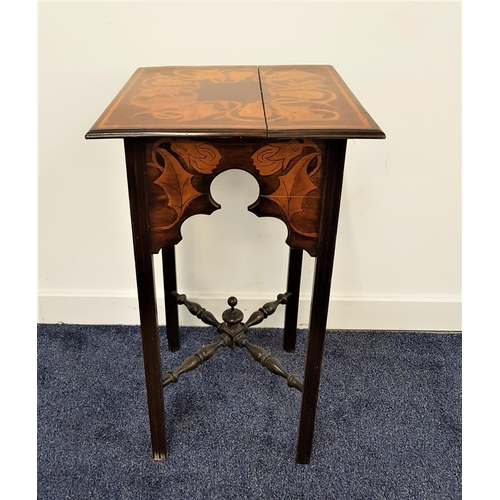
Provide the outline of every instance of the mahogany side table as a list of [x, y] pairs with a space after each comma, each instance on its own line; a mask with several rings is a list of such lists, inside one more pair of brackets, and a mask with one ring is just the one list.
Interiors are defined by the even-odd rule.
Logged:
[[[271, 372], [286, 379], [289, 386], [302, 392], [296, 461], [304, 464], [310, 461], [328, 310], [347, 138], [386, 138], [384, 134], [345, 84], [333, 67], [324, 65], [285, 66], [143, 67], [136, 71], [86, 135], [87, 139], [124, 138], [145, 374], [153, 456], [162, 461], [167, 455], [165, 425], [164, 388], [211, 357], [221, 347], [240, 347]], [[287, 291], [255, 312], [243, 324], [243, 313], [235, 307], [238, 299], [230, 297], [221, 322], [211, 313], [176, 291], [175, 245], [181, 240], [181, 224], [194, 214], [209, 214], [221, 207], [210, 195], [210, 185], [217, 174], [232, 168], [243, 169], [258, 181], [259, 197], [248, 209], [256, 215], [274, 217], [283, 221], [288, 229], [287, 243], [290, 248]], [[247, 334], [250, 327], [261, 322], [281, 304], [285, 304], [284, 349], [293, 353], [295, 346], [300, 279], [304, 249], [316, 259], [303, 384], [296, 375], [288, 374], [282, 364], [263, 349], [250, 343]], [[161, 251], [162, 255], [165, 295], [167, 341], [171, 352], [179, 349], [178, 305], [182, 304], [202, 321], [216, 329], [216, 341], [187, 357], [180, 367], [162, 375], [152, 255]]]

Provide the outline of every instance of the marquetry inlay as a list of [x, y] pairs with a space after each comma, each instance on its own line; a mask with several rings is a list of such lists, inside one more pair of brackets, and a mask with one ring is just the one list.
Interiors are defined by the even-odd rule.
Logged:
[[178, 138], [163, 138], [149, 141], [146, 148], [152, 248], [155, 253], [164, 246], [178, 243], [181, 239], [181, 224], [190, 216], [202, 213], [208, 215], [221, 206], [210, 195], [210, 185], [217, 174], [232, 168], [238, 168], [251, 174], [259, 183], [259, 197], [248, 209], [257, 216], [270, 216], [282, 220], [288, 228], [288, 244], [294, 247], [303, 248], [314, 256], [318, 237], [320, 204], [323, 173], [322, 169], [324, 141], [314, 141], [310, 139], [273, 140], [255, 139], [244, 144], [235, 140], [222, 139], [210, 141]]
[[87, 138], [159, 136], [262, 137], [281, 137], [292, 138], [317, 137], [330, 138], [363, 137], [383, 138], [384, 134], [374, 122], [336, 72], [333, 67], [320, 65], [307, 66], [260, 66], [144, 67], [137, 70], [87, 134]]

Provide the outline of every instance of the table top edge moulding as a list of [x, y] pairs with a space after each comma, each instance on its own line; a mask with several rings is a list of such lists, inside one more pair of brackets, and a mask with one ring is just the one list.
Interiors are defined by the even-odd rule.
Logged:
[[86, 139], [141, 137], [200, 137], [307, 138], [339, 139], [360, 138], [385, 138], [385, 134], [366, 111], [331, 65], [282, 65], [248, 66], [163, 66], [138, 68], [91, 128], [86, 135]]

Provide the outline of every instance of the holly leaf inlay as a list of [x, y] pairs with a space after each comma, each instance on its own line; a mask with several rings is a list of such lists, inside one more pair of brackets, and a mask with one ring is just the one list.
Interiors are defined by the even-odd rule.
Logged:
[[[298, 213], [303, 211], [302, 205], [305, 198], [309, 193], [315, 190], [318, 186], [312, 182], [311, 178], [320, 166], [321, 162], [321, 154], [318, 152], [312, 152], [300, 158], [290, 170], [284, 175], [279, 177], [280, 186], [272, 193], [263, 197], [271, 200], [280, 206], [291, 226], [299, 233], [305, 236], [312, 237], [318, 236], [316, 232], [312, 233], [308, 233], [302, 228], [296, 227], [293, 221], [293, 216]], [[312, 172], [308, 173], [307, 167], [314, 158], [317, 158], [317, 164]]]
[[[162, 188], [166, 194], [168, 199], [168, 206], [175, 210], [176, 214], [176, 219], [170, 224], [162, 229], [167, 229], [175, 225], [181, 218], [187, 206], [196, 198], [203, 194], [196, 190], [192, 183], [193, 174], [189, 173], [173, 155], [165, 149], [157, 147], [153, 149], [153, 162], [147, 165], [159, 168], [162, 172], [154, 182]], [[160, 165], [155, 156], [160, 155], [163, 161], [164, 166]]]

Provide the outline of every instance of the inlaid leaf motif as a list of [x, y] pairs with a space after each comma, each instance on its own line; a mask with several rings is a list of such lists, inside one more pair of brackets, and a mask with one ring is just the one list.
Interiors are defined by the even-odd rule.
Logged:
[[172, 141], [171, 146], [172, 151], [178, 154], [186, 163], [189, 167], [196, 171], [204, 174], [208, 174], [212, 173], [219, 163], [222, 156], [216, 148], [208, 144], [186, 139], [182, 140]]
[[[298, 227], [294, 224], [293, 217], [296, 214], [303, 211], [302, 205], [305, 197], [311, 192], [318, 188], [312, 181], [310, 176], [319, 168], [321, 157], [320, 152], [315, 152], [306, 155], [299, 159], [297, 162], [287, 174], [279, 178], [280, 184], [279, 188], [270, 195], [266, 196], [280, 206], [283, 210], [287, 219], [292, 227], [298, 232], [303, 235], [312, 237], [317, 236], [318, 232], [309, 233]], [[307, 167], [314, 158], [318, 158], [318, 162], [312, 173], [308, 175]]]
[[340, 114], [334, 103], [338, 96], [327, 87], [325, 77], [310, 71], [295, 69], [287, 71], [267, 71], [262, 75], [272, 99], [266, 105], [266, 118], [267, 122], [284, 121], [303, 121], [336, 120], [340, 119]]
[[164, 167], [162, 168], [155, 158], [151, 166], [159, 167], [162, 171], [161, 175], [153, 182], [160, 186], [166, 192], [168, 199], [168, 206], [174, 209], [177, 215], [176, 220], [166, 228], [171, 227], [179, 221], [186, 206], [195, 198], [201, 195], [194, 187], [191, 181], [193, 175], [186, 171], [174, 156], [164, 149], [156, 147], [153, 151], [153, 156], [159, 155], [163, 159]]
[[301, 154], [304, 148], [304, 144], [296, 140], [292, 140], [284, 143], [270, 143], [258, 150], [252, 157], [253, 163], [261, 175], [267, 176], [276, 174], [276, 173], [285, 171], [290, 161]]
[[[302, 141], [292, 140], [285, 142], [268, 144], [257, 151], [252, 157], [253, 162], [260, 174], [265, 176], [276, 175], [279, 180], [279, 186], [273, 193], [261, 196], [274, 202], [281, 208], [288, 223], [292, 229], [303, 236], [316, 237], [318, 233], [309, 231], [304, 227], [299, 227], [294, 223], [293, 216], [303, 211], [303, 201], [310, 193], [319, 187], [311, 180], [320, 167], [322, 159], [321, 151], [313, 141]], [[311, 169], [311, 163], [316, 159], [316, 163]], [[314, 151], [305, 153], [307, 147], [308, 152], [312, 147]]]
[[[262, 101], [256, 101], [249, 103], [243, 107], [237, 108], [236, 113], [239, 117], [251, 118], [260, 117], [263, 115], [263, 110]], [[230, 114], [234, 117], [234, 112]]]

